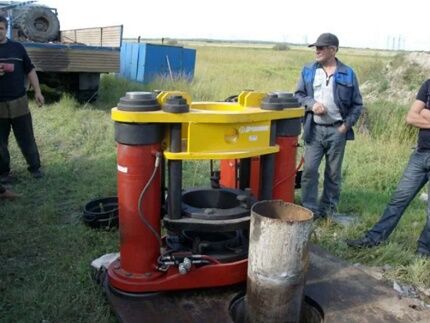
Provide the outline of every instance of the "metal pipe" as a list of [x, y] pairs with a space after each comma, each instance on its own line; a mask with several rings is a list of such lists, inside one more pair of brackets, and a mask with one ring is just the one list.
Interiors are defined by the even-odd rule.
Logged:
[[[168, 160], [168, 171], [169, 175], [168, 182], [168, 217], [171, 219], [181, 219], [182, 191], [182, 160]], [[181, 124], [171, 124], [170, 127], [170, 152], [181, 152]]]
[[240, 159], [239, 180], [239, 187], [242, 191], [243, 190], [250, 187], [250, 176], [251, 162], [251, 158], [242, 158], [244, 159]]
[[160, 219], [165, 215], [166, 207], [166, 164], [165, 159], [162, 155], [161, 160], [160, 168], [161, 178], [161, 184], [160, 186], [161, 192], [160, 191], [161, 196], [161, 200], [160, 198], [161, 204], [161, 208]]
[[257, 202], [251, 209], [251, 215], [249, 247], [246, 304], [247, 322], [252, 323], [299, 322], [300, 318], [303, 298], [303, 290], [305, 282], [305, 276], [308, 266], [308, 243], [312, 227], [313, 216], [311, 211], [299, 206], [279, 200]]
[[[272, 199], [273, 193], [274, 174], [275, 162], [275, 154], [270, 154], [261, 156], [261, 187], [260, 200], [268, 200]], [[272, 121], [271, 125], [270, 134], [270, 146], [274, 146], [276, 142], [276, 122]]]

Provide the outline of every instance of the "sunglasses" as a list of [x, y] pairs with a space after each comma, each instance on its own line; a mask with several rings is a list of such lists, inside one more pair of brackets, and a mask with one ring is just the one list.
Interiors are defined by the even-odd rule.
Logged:
[[324, 50], [330, 47], [328, 46], [316, 46], [316, 49], [319, 50]]

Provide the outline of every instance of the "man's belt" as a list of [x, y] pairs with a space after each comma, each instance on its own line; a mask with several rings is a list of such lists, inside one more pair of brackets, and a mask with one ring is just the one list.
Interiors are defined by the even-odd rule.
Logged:
[[340, 121], [337, 121], [333, 123], [326, 124], [316, 123], [316, 125], [326, 127], [336, 127], [341, 125], [342, 123], [343, 125], [343, 121], [339, 120]]

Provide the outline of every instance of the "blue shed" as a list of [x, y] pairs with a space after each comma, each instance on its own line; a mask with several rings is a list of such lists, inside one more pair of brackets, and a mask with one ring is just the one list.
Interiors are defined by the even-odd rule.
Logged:
[[131, 43], [123, 42], [121, 47], [120, 66], [120, 75], [126, 79], [143, 83], [148, 83], [152, 81], [158, 76], [173, 77], [181, 76], [192, 80], [194, 73], [196, 54], [196, 50], [177, 46], [171, 46], [142, 43]]

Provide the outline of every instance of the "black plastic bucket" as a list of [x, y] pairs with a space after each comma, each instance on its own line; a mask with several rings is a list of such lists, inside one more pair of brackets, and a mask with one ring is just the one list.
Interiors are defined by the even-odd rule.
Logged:
[[92, 200], [85, 205], [83, 212], [83, 222], [93, 228], [109, 228], [118, 227], [118, 197], [105, 197], [101, 198]]

